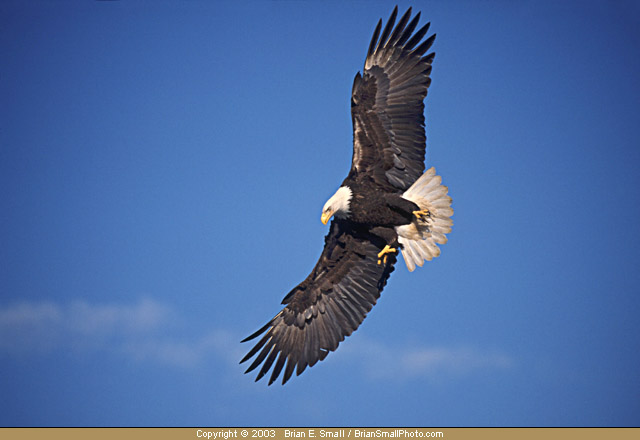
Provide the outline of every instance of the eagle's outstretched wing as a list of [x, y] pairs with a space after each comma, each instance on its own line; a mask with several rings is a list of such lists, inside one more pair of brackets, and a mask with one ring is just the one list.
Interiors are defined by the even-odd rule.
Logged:
[[371, 179], [388, 191], [403, 192], [423, 173], [426, 142], [424, 123], [424, 102], [430, 82], [431, 65], [436, 53], [424, 54], [431, 46], [435, 38], [435, 34], [422, 41], [429, 27], [429, 22], [413, 35], [420, 16], [420, 12], [409, 22], [411, 8], [403, 15], [394, 30], [393, 28], [397, 14], [397, 5], [380, 36], [381, 20], [377, 25], [367, 53], [363, 74], [358, 73], [354, 80], [351, 103], [354, 137], [352, 167], [347, 179]]
[[339, 343], [356, 330], [378, 299], [392, 271], [397, 258], [389, 253], [385, 264], [379, 264], [377, 255], [386, 243], [380, 238], [364, 230], [355, 229], [349, 222], [333, 219], [329, 233], [325, 239], [325, 247], [318, 262], [309, 276], [283, 299], [284, 308], [263, 327], [241, 342], [249, 341], [265, 333], [250, 352], [242, 359], [241, 364], [259, 353], [246, 372], [250, 372], [262, 364], [256, 381], [265, 376], [274, 364], [268, 385], [276, 380], [284, 367], [283, 385], [290, 378], [294, 370], [299, 376], [307, 366], [311, 367], [337, 348]]

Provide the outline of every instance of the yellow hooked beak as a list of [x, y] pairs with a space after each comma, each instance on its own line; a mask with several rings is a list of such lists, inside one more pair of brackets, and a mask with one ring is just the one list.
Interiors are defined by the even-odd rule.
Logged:
[[334, 213], [331, 211], [327, 211], [322, 214], [321, 219], [322, 223], [326, 225], [333, 215]]

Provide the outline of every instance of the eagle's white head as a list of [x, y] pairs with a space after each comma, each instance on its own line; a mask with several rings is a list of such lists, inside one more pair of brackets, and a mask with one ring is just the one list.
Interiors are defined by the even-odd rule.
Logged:
[[338, 218], [343, 219], [348, 217], [350, 213], [350, 203], [352, 196], [352, 190], [347, 186], [342, 186], [337, 191], [326, 203], [323, 208], [321, 219], [323, 224], [327, 224], [331, 217], [335, 215]]

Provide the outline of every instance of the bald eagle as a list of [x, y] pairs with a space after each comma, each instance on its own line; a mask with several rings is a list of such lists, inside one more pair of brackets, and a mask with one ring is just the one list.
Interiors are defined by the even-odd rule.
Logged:
[[423, 40], [430, 22], [414, 33], [420, 18], [420, 12], [412, 20], [410, 7], [394, 27], [398, 11], [396, 6], [381, 34], [382, 19], [377, 24], [367, 52], [363, 72], [355, 76], [351, 97], [351, 112], [353, 128], [353, 154], [350, 172], [339, 188], [323, 207], [321, 221], [325, 224], [333, 217], [320, 259], [307, 278], [287, 294], [282, 301], [286, 306], [264, 326], [241, 342], [245, 342], [264, 335], [240, 362], [244, 362], [257, 355], [246, 371], [250, 372], [261, 365], [256, 381], [266, 375], [273, 366], [269, 381], [270, 386], [284, 369], [282, 384], [289, 380], [295, 370], [297, 375], [322, 360], [359, 326], [378, 299], [394, 268], [399, 248], [409, 271], [440, 254], [439, 244], [447, 243], [446, 234], [451, 231], [453, 211], [448, 191], [433, 167], [424, 172], [426, 140], [423, 109], [435, 53], [425, 54], [434, 42], [435, 34]]

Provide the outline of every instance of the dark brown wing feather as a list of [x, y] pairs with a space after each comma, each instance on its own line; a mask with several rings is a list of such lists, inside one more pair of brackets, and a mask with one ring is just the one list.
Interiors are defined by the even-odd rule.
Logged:
[[351, 103], [354, 135], [354, 147], [351, 171], [346, 180], [371, 180], [388, 191], [403, 192], [423, 173], [426, 142], [424, 123], [424, 102], [430, 82], [431, 64], [436, 53], [425, 54], [435, 40], [435, 34], [421, 42], [429, 27], [429, 22], [413, 34], [420, 17], [420, 12], [409, 22], [411, 7], [400, 19], [394, 30], [393, 28], [397, 14], [397, 6], [380, 36], [381, 20], [377, 26], [367, 52], [363, 74], [358, 73], [354, 80]]
[[256, 381], [266, 375], [273, 365], [269, 385], [276, 380], [284, 368], [283, 384], [287, 382], [295, 370], [297, 375], [322, 360], [359, 326], [378, 299], [392, 271], [396, 260], [394, 254], [389, 254], [385, 265], [377, 265], [377, 255], [385, 244], [381, 239], [363, 230], [354, 229], [349, 222], [334, 220], [325, 241], [325, 247], [319, 260], [310, 275], [284, 298], [285, 308], [263, 327], [242, 342], [264, 335], [241, 361], [241, 364], [257, 354], [256, 358], [248, 368], [246, 374], [261, 365]]

